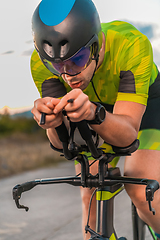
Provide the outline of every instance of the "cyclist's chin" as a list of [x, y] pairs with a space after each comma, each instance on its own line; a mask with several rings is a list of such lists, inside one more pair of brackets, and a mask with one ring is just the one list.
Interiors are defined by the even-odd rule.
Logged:
[[86, 89], [88, 85], [88, 84], [81, 83], [80, 85], [72, 88], [72, 89], [77, 88], [81, 89], [82, 91]]
[[81, 88], [82, 82], [83, 81], [77, 81], [79, 82], [69, 83], [69, 84], [72, 89], [79, 88]]
[[86, 89], [89, 83], [90, 82], [85, 82], [84, 84], [83, 82], [80, 88], [82, 91]]
[[83, 77], [85, 76], [79, 76], [81, 75], [74, 76], [62, 75], [62, 76], [64, 80], [72, 89], [79, 88], [82, 90], [85, 90], [83, 89], [87, 88], [88, 85], [90, 81], [88, 80], [90, 79]]
[[84, 81], [81, 81], [75, 84], [71, 84], [70, 87], [73, 89], [78, 88], [82, 90], [82, 91], [86, 89], [89, 83]]

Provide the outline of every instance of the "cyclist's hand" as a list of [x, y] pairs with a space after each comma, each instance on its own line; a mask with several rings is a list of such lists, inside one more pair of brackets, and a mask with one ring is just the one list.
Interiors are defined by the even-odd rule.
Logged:
[[[38, 124], [40, 126], [45, 129], [51, 128], [54, 127], [54, 128], [60, 125], [61, 125], [62, 121], [62, 113], [60, 112], [56, 114], [54, 113], [53, 112], [54, 109], [56, 104], [58, 104], [60, 100], [56, 98], [46, 97], [44, 98], [40, 98], [36, 100], [35, 100], [33, 109], [31, 111], [34, 116], [34, 118]], [[42, 112], [46, 113], [46, 118], [45, 123], [44, 125], [40, 125], [41, 114]]]
[[[53, 111], [53, 113], [57, 114], [61, 112], [64, 108], [66, 110], [67, 114], [71, 121], [76, 122], [83, 120], [91, 120], [95, 118], [95, 111], [96, 107], [95, 104], [91, 103], [89, 100], [88, 96], [85, 94], [84, 94], [82, 90], [77, 88], [78, 89], [74, 89], [65, 95], [55, 107]], [[68, 102], [69, 99], [73, 99], [74, 100], [72, 104], [72, 102]], [[52, 100], [51, 101], [52, 103]]]

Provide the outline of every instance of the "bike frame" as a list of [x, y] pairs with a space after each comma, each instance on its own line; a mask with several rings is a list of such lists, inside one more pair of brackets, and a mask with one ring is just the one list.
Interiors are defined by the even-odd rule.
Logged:
[[[22, 193], [29, 190], [38, 185], [67, 183], [76, 186], [81, 186], [89, 188], [96, 188], [97, 213], [96, 222], [96, 231], [95, 231], [89, 227], [89, 222], [88, 220], [87, 224], [85, 228], [86, 232], [89, 232], [91, 236], [90, 240], [117, 240], [118, 238], [114, 228], [114, 221], [113, 217], [114, 205], [114, 197], [124, 189], [123, 184], [129, 183], [130, 184], [135, 184], [146, 185], [146, 201], [148, 201], [149, 206], [149, 210], [155, 214], [154, 210], [151, 205], [151, 200], [152, 202], [154, 197], [154, 193], [159, 187], [158, 182], [154, 180], [146, 179], [123, 177], [120, 172], [119, 168], [108, 168], [108, 164], [117, 156], [128, 156], [138, 148], [138, 140], [135, 140], [129, 147], [123, 148], [113, 147], [114, 153], [104, 153], [102, 149], [98, 149], [94, 144], [90, 135], [90, 130], [87, 124], [84, 120], [81, 124], [77, 123], [79, 131], [82, 136], [86, 142], [88, 149], [91, 153], [93, 157], [99, 161], [98, 174], [94, 176], [90, 173], [89, 164], [87, 156], [81, 153], [83, 149], [77, 149], [77, 145], [71, 152], [68, 147], [68, 133], [64, 127], [64, 123], [62, 128], [58, 128], [57, 132], [63, 144], [63, 150], [65, 157], [69, 160], [77, 160], [81, 165], [81, 177], [77, 176], [73, 177], [53, 178], [40, 179], [16, 185], [13, 189], [13, 197], [18, 208], [22, 208], [28, 211], [29, 208], [20, 204], [19, 202]], [[137, 223], [139, 220], [136, 214], [133, 221], [133, 231], [137, 230]], [[134, 235], [134, 240], [143, 240], [143, 238], [140, 238], [135, 231]], [[134, 214], [136, 211], [133, 206]]]
[[118, 239], [114, 226], [114, 217], [113, 219], [114, 213], [114, 197], [123, 190], [123, 186], [120, 184], [115, 184], [117, 185], [110, 186], [100, 189], [99, 188], [96, 195], [97, 207], [97, 217], [96, 228], [96, 232], [101, 233], [101, 234], [104, 238], [105, 239]]

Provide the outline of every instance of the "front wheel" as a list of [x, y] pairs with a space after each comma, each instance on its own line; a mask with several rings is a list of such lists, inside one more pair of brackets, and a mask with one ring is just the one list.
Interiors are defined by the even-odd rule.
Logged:
[[135, 206], [132, 202], [132, 217], [133, 233], [133, 240], [145, 240], [145, 234], [146, 226], [145, 222], [140, 219], [137, 213], [137, 211]]

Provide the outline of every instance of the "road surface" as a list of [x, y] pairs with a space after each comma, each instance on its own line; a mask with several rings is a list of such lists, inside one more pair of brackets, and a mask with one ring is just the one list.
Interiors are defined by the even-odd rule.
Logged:
[[[82, 240], [81, 223], [81, 201], [79, 187], [76, 187], [65, 184], [57, 185], [49, 185], [37, 186], [30, 191], [22, 194], [21, 203], [28, 206], [31, 209], [27, 212], [17, 209], [12, 198], [12, 188], [17, 184], [36, 179], [53, 177], [70, 176], [74, 175], [74, 163], [66, 161], [54, 167], [23, 173], [9, 178], [1, 179], [0, 184], [0, 240], [67, 240]], [[131, 229], [131, 215], [130, 200], [124, 191], [118, 195], [115, 200], [115, 228], [119, 237], [124, 236], [128, 238], [128, 240], [132, 240]], [[120, 163], [123, 164], [123, 158]]]

